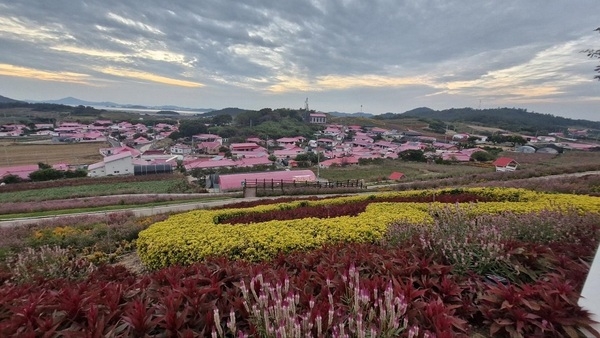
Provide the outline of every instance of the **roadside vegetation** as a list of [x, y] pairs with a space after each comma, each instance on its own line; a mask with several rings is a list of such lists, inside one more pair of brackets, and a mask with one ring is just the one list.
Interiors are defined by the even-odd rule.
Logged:
[[[206, 191], [187, 182], [186, 178], [175, 176], [163, 177], [159, 180], [153, 180], [135, 181], [129, 182], [116, 179], [114, 183], [107, 180], [95, 182], [93, 179], [85, 179], [86, 184], [68, 186], [70, 180], [54, 181], [67, 185], [43, 188], [12, 191], [7, 191], [0, 194], [0, 203], [17, 202], [28, 202], [71, 199], [76, 198], [115, 195], [133, 194], [190, 193], [194, 192], [199, 193]], [[10, 189], [13, 187], [8, 185], [4, 187], [0, 187], [0, 192], [6, 187]]]

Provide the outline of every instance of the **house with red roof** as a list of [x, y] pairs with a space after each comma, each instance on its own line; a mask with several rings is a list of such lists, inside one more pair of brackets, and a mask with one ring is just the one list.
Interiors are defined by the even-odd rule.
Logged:
[[442, 154], [442, 158], [444, 161], [459, 162], [469, 162], [470, 160], [471, 155], [470, 154], [466, 154], [459, 152], [445, 152], [443, 153]]
[[458, 151], [458, 147], [456, 144], [439, 142], [435, 142], [431, 145], [437, 150], [444, 151]]
[[278, 145], [283, 147], [294, 146], [304, 141], [306, 139], [303, 137], [283, 137], [285, 138], [280, 138], [276, 140]]
[[394, 143], [387, 141], [386, 141], [381, 140], [374, 143], [374, 147], [380, 149], [388, 149], [397, 147], [398, 145]]
[[223, 168], [231, 168], [236, 166], [238, 164], [234, 161], [229, 159], [217, 157], [213, 159], [207, 160], [198, 160], [184, 164], [185, 170], [200, 169]]
[[518, 165], [517, 161], [511, 158], [505, 157], [501, 157], [497, 159], [492, 163], [495, 167], [497, 172], [503, 172], [512, 171], [516, 170]]
[[[23, 180], [29, 180], [29, 175], [34, 172], [40, 170], [39, 165], [37, 164], [32, 164], [30, 165], [22, 165], [16, 166], [0, 167], [0, 180], [7, 176], [13, 175], [18, 177]], [[65, 163], [56, 163], [51, 166], [54, 170], [65, 171], [69, 170], [69, 165]]]
[[82, 140], [85, 141], [93, 141], [95, 142], [106, 141], [106, 137], [102, 133], [95, 131], [91, 131], [93, 132], [88, 132], [83, 134], [83, 136]]
[[215, 155], [219, 153], [220, 148], [222, 144], [218, 142], [202, 142], [199, 144], [197, 144], [197, 149], [201, 152], [207, 154]]
[[294, 158], [300, 154], [304, 154], [305, 150], [301, 148], [297, 147], [292, 147], [294, 148], [288, 148], [280, 150], [274, 150], [273, 155], [280, 159], [290, 158]]
[[140, 158], [144, 160], [148, 160], [160, 158], [170, 158], [173, 156], [169, 154], [166, 154], [164, 150], [154, 149], [144, 151], [141, 155]]
[[231, 153], [233, 157], [239, 158], [246, 157], [248, 158], [253, 157], [261, 157], [268, 156], [267, 150], [261, 146], [255, 143], [248, 142], [246, 143], [232, 143], [229, 148]]
[[267, 158], [269, 157], [264, 156], [262, 157], [256, 157], [244, 158], [237, 161], [237, 167], [251, 167], [263, 165], [271, 165], [274, 163]]
[[112, 121], [110, 120], [97, 120], [92, 124], [99, 126], [108, 126], [112, 125]]
[[134, 157], [141, 155], [141, 152], [137, 149], [125, 146], [121, 146], [123, 147], [103, 148], [99, 149], [101, 155], [106, 157], [109, 156], [115, 155], [124, 152], [129, 152]]
[[245, 140], [250, 143], [263, 144], [263, 145], [266, 144], [266, 141], [261, 139], [258, 137], [250, 137]]
[[229, 148], [232, 153], [247, 152], [251, 152], [261, 148], [261, 146], [255, 143], [249, 142], [245, 142], [247, 143], [230, 143]]
[[389, 180], [397, 181], [405, 177], [405, 175], [403, 173], [399, 172], [392, 172], [388, 177]]
[[192, 136], [193, 140], [199, 142], [218, 142], [221, 146], [223, 143], [223, 139], [219, 135], [213, 134], [199, 134]]
[[340, 127], [336, 126], [329, 125], [321, 132], [325, 135], [336, 136], [343, 133]]
[[328, 146], [335, 146], [337, 143], [337, 141], [331, 139], [325, 138], [320, 138], [316, 140], [317, 144], [317, 145]]
[[319, 165], [322, 168], [328, 168], [332, 166], [340, 166], [353, 165], [357, 165], [359, 162], [359, 157], [357, 156], [352, 156], [348, 157], [340, 157], [327, 160], [320, 162]]
[[407, 142], [403, 144], [402, 144], [397, 148], [397, 152], [400, 153], [405, 151], [414, 150], [422, 150], [427, 146], [419, 142]]
[[142, 136], [140, 136], [132, 141], [135, 143], [133, 144], [137, 145], [141, 145], [151, 143], [153, 142], [151, 141], [146, 138]]
[[468, 154], [470, 156], [477, 152], [487, 152], [483, 149], [479, 148], [465, 148], [467, 149], [462, 149], [460, 152], [464, 154]]
[[39, 170], [39, 166], [36, 164], [31, 165], [9, 166], [0, 168], [0, 180], [4, 179], [7, 176], [16, 176], [23, 180], [29, 180], [29, 174], [35, 171]]
[[381, 135], [389, 132], [389, 130], [377, 127], [374, 127], [370, 129], [370, 133], [376, 135]]

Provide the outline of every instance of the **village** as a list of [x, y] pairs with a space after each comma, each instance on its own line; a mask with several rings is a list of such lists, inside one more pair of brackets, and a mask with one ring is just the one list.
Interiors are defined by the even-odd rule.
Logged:
[[[489, 136], [455, 132], [436, 137], [413, 130], [398, 131], [383, 128], [328, 123], [328, 115], [323, 113], [310, 113], [305, 122], [321, 126], [320, 131], [311, 138], [302, 135], [272, 139], [250, 137], [241, 143], [233, 143], [219, 135], [207, 133], [194, 135], [190, 138], [170, 140], [169, 136], [178, 130], [179, 124], [158, 123], [151, 126], [142, 123], [116, 122], [109, 120], [97, 120], [92, 123], [64, 122], [57, 124], [7, 124], [0, 126], [0, 137], [9, 138], [46, 137], [53, 144], [90, 143], [111, 145], [98, 147], [103, 160], [92, 163], [47, 163], [57, 170], [84, 169], [89, 177], [170, 173], [177, 171], [210, 174], [221, 171], [229, 173], [242, 172], [254, 172], [238, 175], [236, 182], [219, 189], [240, 189], [239, 180], [260, 178], [259, 171], [271, 171], [265, 177], [280, 180], [319, 181], [318, 170], [335, 167], [355, 166], [380, 159], [413, 159], [439, 163], [492, 162], [496, 171], [511, 171], [517, 169], [518, 163], [509, 157], [495, 158], [487, 155], [486, 148], [493, 147], [524, 153], [547, 153], [556, 154], [566, 150], [590, 150], [596, 148], [595, 144], [580, 143], [559, 133], [540, 136], [501, 134], [505, 137], [517, 138], [517, 142], [500, 144], [490, 142]], [[32, 160], [32, 164], [0, 167], [0, 179], [10, 176], [15, 176], [22, 180], [28, 180], [31, 173], [40, 170], [37, 161]], [[402, 173], [393, 173], [392, 180], [402, 179]], [[574, 137], [583, 131], [572, 130]], [[301, 167], [314, 170], [295, 171]], [[313, 162], [309, 161], [311, 153]]]

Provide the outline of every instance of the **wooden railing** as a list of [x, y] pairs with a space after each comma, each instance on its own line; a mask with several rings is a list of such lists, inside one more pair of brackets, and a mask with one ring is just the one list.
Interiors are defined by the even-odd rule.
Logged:
[[256, 179], [254, 180], [245, 180], [243, 183], [243, 187], [255, 187], [262, 190], [272, 190], [288, 188], [300, 188], [304, 187], [327, 188], [337, 188], [344, 187], [361, 189], [366, 188], [362, 180], [351, 180], [330, 182], [312, 181], [279, 180], [271, 179], [264, 179], [260, 180]]

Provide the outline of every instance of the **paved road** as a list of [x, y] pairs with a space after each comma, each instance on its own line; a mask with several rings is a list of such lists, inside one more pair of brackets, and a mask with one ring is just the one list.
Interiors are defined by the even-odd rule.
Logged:
[[4, 221], [0, 221], [0, 227], [9, 227], [32, 224], [36, 223], [42, 220], [66, 218], [87, 215], [98, 215], [127, 212], [132, 212], [135, 216], [140, 217], [172, 212], [183, 212], [198, 209], [206, 209], [244, 201], [251, 201], [261, 199], [259, 198], [246, 198], [242, 199], [227, 199], [215, 201], [203, 202], [184, 202], [177, 204], [172, 204], [163, 206], [145, 207], [135, 207], [110, 211], [86, 212], [71, 214], [40, 217], [31, 217], [21, 218]]

